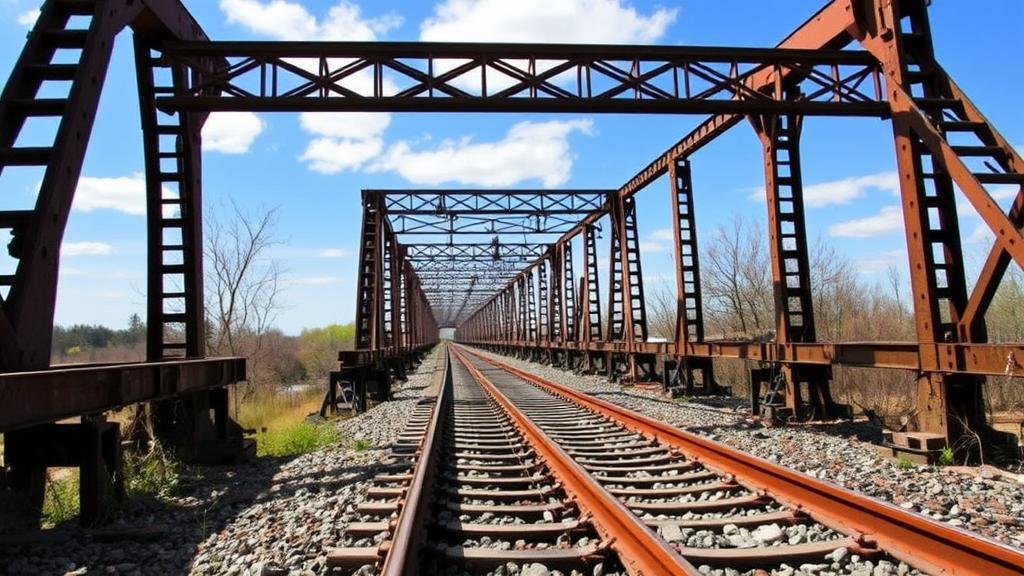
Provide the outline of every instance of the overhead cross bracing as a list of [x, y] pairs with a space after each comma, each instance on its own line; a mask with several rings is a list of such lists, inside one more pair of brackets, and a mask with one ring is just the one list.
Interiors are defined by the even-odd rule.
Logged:
[[526, 265], [549, 252], [555, 239], [576, 226], [584, 218], [605, 207], [614, 190], [556, 190], [542, 189], [496, 190], [464, 189], [416, 190], [364, 190], [362, 195], [380, 209], [388, 234], [393, 234], [402, 259], [409, 263], [440, 326], [456, 326], [517, 276]]
[[[215, 412], [217, 435], [230, 431], [225, 386], [245, 377], [238, 359], [205, 359], [202, 230], [202, 128], [209, 112], [220, 110], [685, 114], [712, 115], [585, 215], [483, 213], [484, 203], [444, 216], [410, 213], [393, 222], [376, 195], [363, 196], [355, 351], [340, 354], [346, 370], [357, 372], [357, 383], [377, 382], [385, 399], [391, 377], [438, 337], [438, 323], [457, 323], [461, 340], [546, 359], [629, 377], [651, 373], [658, 357], [707, 373], [714, 358], [754, 360], [785, 379], [785, 405], [796, 417], [832, 414], [831, 367], [840, 365], [905, 370], [912, 375], [917, 410], [909, 426], [953, 440], [985, 425], [981, 392], [986, 376], [1012, 377], [1024, 371], [1024, 343], [989, 343], [985, 320], [996, 290], [1010, 266], [1024, 267], [1024, 189], [1005, 211], [993, 197], [994, 185], [1024, 185], [1024, 160], [936, 59], [926, 0], [831, 0], [773, 48], [388, 43], [212, 42], [179, 0], [46, 0], [0, 98], [0, 177], [13, 165], [44, 170], [34, 202], [0, 213], [0, 228], [12, 235], [0, 287], [0, 395], [25, 394], [20, 420], [0, 414], [7, 454], [33, 457], [10, 463], [12, 484], [39, 493], [49, 451], [31, 450], [53, 434], [34, 423], [54, 415], [91, 414], [120, 406], [141, 372], [152, 386], [129, 401], [190, 398], [186, 413], [203, 423]], [[145, 163], [147, 218], [147, 365], [55, 368], [50, 363], [61, 246], [116, 39], [127, 26], [132, 29]], [[801, 139], [803, 121], [823, 114], [891, 119], [914, 316], [914, 338], [905, 342], [821, 342], [815, 329], [802, 196]], [[691, 156], [728, 130], [746, 122], [754, 129], [762, 148], [776, 322], [773, 340], [728, 342], [704, 338]], [[654, 343], [647, 336], [634, 195], [667, 173], [672, 208], [677, 297], [676, 338]], [[966, 279], [957, 208], [971, 206], [996, 240], [974, 285]], [[598, 288], [595, 223], [610, 221], [603, 234], [610, 247], [608, 283]], [[42, 117], [59, 127], [52, 141], [25, 143], [22, 129]], [[467, 273], [475, 288], [457, 293], [425, 272]], [[582, 243], [581, 277], [568, 273], [566, 243]], [[503, 267], [489, 278], [505, 286], [495, 292], [486, 281], [495, 257], [521, 270], [513, 279]], [[217, 440], [195, 428], [192, 447], [212, 446]], [[82, 403], [75, 386], [89, 387], [98, 403]], [[158, 418], [177, 430], [176, 409]], [[92, 422], [79, 425], [96, 440], [101, 428]], [[569, 295], [579, 296], [570, 316]]]

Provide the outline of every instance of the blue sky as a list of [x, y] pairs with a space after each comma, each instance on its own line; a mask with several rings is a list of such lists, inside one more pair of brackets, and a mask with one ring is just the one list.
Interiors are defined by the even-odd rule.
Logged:
[[[351, 117], [243, 114], [212, 119], [205, 132], [204, 192], [207, 211], [220, 211], [230, 198], [246, 210], [279, 206], [281, 244], [273, 253], [286, 271], [285, 304], [277, 323], [286, 331], [353, 319], [360, 188], [447, 187], [519, 187], [616, 188], [702, 120], [695, 116], [400, 114]], [[756, 1], [732, 0], [656, 3], [634, 0], [467, 0], [347, 2], [334, 0], [192, 0], [184, 2], [213, 39], [259, 39], [543, 41], [772, 46], [821, 6], [823, 0]], [[131, 313], [144, 311], [145, 229], [141, 191], [142, 153], [130, 40], [125, 33], [118, 44], [64, 243], [56, 323], [102, 323], [120, 327]], [[870, 279], [880, 279], [888, 264], [907, 267], [895, 186], [891, 132], [888, 122], [872, 119], [811, 119], [805, 122], [803, 153], [810, 234], [831, 243]], [[1017, 63], [1024, 61], [1024, 44], [1018, 40], [1024, 21], [1024, 2], [996, 0], [983, 3], [937, 0], [931, 10], [936, 50], [943, 65], [1007, 139], [1024, 149], [1024, 120], [1019, 109], [1024, 80]], [[738, 215], [766, 220], [764, 204], [753, 200], [764, 182], [759, 143], [748, 125], [742, 125], [693, 157], [699, 231], [702, 236]], [[654, 282], [671, 274], [671, 255], [663, 231], [669, 227], [667, 183], [662, 179], [638, 196], [646, 273]], [[39, 0], [0, 0], [0, 74], [6, 78], [20, 51]], [[0, 180], [0, 209], [28, 208], [40, 175], [8, 169]], [[968, 259], [978, 258], [988, 240], [970, 208], [961, 212]], [[44, 136], [41, 127], [19, 145]]]

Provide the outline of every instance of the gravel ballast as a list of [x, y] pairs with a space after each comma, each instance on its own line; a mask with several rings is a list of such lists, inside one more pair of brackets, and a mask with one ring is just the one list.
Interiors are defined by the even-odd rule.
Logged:
[[957, 528], [974, 532], [1012, 546], [1024, 548], [1024, 478], [990, 471], [955, 467], [917, 466], [907, 470], [880, 456], [874, 445], [859, 439], [877, 435], [878, 431], [865, 430], [866, 424], [848, 422], [810, 426], [766, 428], [752, 418], [745, 403], [715, 402], [732, 406], [726, 408], [704, 404], [698, 399], [682, 402], [672, 401], [659, 392], [619, 386], [597, 375], [581, 375], [543, 364], [492, 354], [496, 358], [542, 377], [712, 439], [770, 461], [898, 506]]
[[340, 443], [298, 457], [257, 459], [253, 462], [233, 466], [202, 468], [200, 477], [186, 479], [179, 494], [163, 502], [130, 500], [118, 520], [98, 530], [85, 530], [72, 525], [21, 537], [0, 537], [0, 574], [110, 574], [277, 575], [306, 576], [326, 573], [326, 549], [341, 543], [342, 533], [375, 475], [389, 463], [391, 446], [429, 383], [436, 360], [436, 351], [431, 353], [395, 394], [395, 400], [377, 405], [363, 414], [336, 423], [341, 435]]

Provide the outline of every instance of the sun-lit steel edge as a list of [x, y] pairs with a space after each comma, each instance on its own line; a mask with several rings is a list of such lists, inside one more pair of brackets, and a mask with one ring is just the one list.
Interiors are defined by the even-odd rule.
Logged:
[[505, 412], [516, 427], [556, 476], [566, 491], [579, 502], [582, 509], [588, 512], [603, 541], [609, 542], [630, 574], [698, 575], [700, 571], [673, 550], [667, 543], [648, 527], [622, 503], [603, 488], [584, 467], [579, 464], [535, 424], [477, 369], [461, 355], [462, 347], [452, 346], [450, 352], [456, 361], [460, 362]]
[[[555, 249], [535, 261], [459, 326], [456, 339], [506, 353], [634, 380], [656, 377], [656, 358], [673, 358], [678, 368], [673, 372], [689, 393], [714, 393], [713, 358], [741, 358], [762, 361], [785, 378], [786, 413], [797, 418], [832, 417], [845, 411], [831, 400], [831, 366], [842, 365], [909, 370], [917, 373], [917, 411], [912, 429], [945, 436], [952, 445], [964, 431], [961, 422], [973, 430], [985, 430], [982, 396], [984, 377], [1024, 372], [1024, 345], [1016, 343], [987, 344], [984, 315], [1008, 266], [1024, 264], [1024, 193], [1018, 193], [1008, 213], [1003, 213], [986, 186], [1024, 183], [1024, 161], [935, 61], [925, 2], [836, 1], [827, 5], [779, 46], [835, 49], [857, 42], [879, 60], [892, 112], [895, 147], [899, 169], [917, 338], [915, 342], [817, 342], [810, 285], [799, 151], [802, 115], [758, 115], [724, 114], [710, 118], [621, 187], [606, 209], [594, 213], [555, 242]], [[777, 317], [774, 341], [764, 342], [708, 340], [704, 333], [691, 155], [746, 118], [761, 139], [764, 151], [772, 270]], [[677, 314], [675, 338], [668, 342], [649, 342], [633, 196], [664, 174], [668, 174], [676, 266]], [[998, 239], [973, 289], [965, 280], [954, 185], [958, 187]], [[595, 225], [611, 232], [610, 286], [605, 291], [607, 310], [602, 309], [595, 248]], [[571, 253], [573, 242], [582, 250], [586, 270], [579, 282], [548, 288], [546, 278], [562, 278], [562, 266], [551, 254]], [[793, 86], [785, 77], [766, 75], [749, 79], [766, 87]], [[981, 145], [954, 145], [961, 134], [976, 135]], [[561, 303], [574, 292], [580, 308], [567, 310]]]
[[548, 380], [460, 346], [452, 348], [453, 355], [469, 354], [618, 422], [627, 427], [676, 447], [688, 457], [698, 460], [705, 466], [719, 472], [733, 475], [737, 481], [755, 491], [763, 490], [779, 501], [808, 513], [813, 519], [848, 534], [858, 534], [900, 560], [928, 573], [989, 576], [1019, 574], [1024, 562], [1024, 553], [1004, 544], [951, 527], [945, 524], [789, 469], [624, 408]]
[[[961, 417], [973, 430], [983, 427], [982, 375], [1023, 373], [1024, 344], [988, 344], [984, 315], [1009, 265], [1024, 265], [1024, 193], [1018, 193], [1009, 212], [1002, 212], [987, 186], [1024, 184], [1024, 161], [935, 60], [926, 1], [833, 0], [773, 49], [554, 45], [458, 45], [211, 42], [179, 0], [47, 0], [0, 97], [0, 167], [35, 166], [45, 170], [34, 208], [0, 212], [0, 227], [13, 235], [7, 252], [18, 262], [14, 273], [0, 278], [0, 369], [5, 373], [49, 370], [60, 248], [116, 36], [126, 27], [132, 28], [146, 172], [148, 258], [147, 273], [147, 361], [171, 363], [205, 358], [202, 254], [201, 129], [210, 110], [359, 110], [714, 114], [574, 224], [563, 214], [548, 215], [549, 222], [465, 212], [467, 227], [441, 223], [424, 214], [403, 215], [417, 244], [400, 242], [380, 200], [364, 194], [357, 296], [357, 350], [340, 354], [344, 365], [354, 370], [357, 397], [389, 398], [390, 385], [438, 338], [438, 327], [458, 327], [458, 338], [626, 378], [652, 377], [658, 353], [674, 357], [687, 387], [700, 372], [706, 390], [714, 390], [711, 358], [738, 357], [765, 360], [785, 376], [787, 408], [797, 417], [834, 415], [829, 386], [832, 364], [910, 369], [917, 373], [917, 429], [956, 439]], [[832, 115], [891, 117], [907, 241], [917, 339], [908, 343], [824, 343], [817, 341], [808, 269], [799, 147], [803, 116]], [[690, 155], [745, 119], [752, 125], [763, 145], [777, 326], [774, 342], [717, 342], [705, 340]], [[649, 343], [634, 194], [664, 174], [669, 174], [678, 293], [677, 329], [674, 343]], [[195, 450], [220, 443], [237, 428], [209, 424], [209, 413], [226, 411], [226, 395], [220, 387], [154, 404], [159, 433], [174, 442], [184, 413], [195, 425], [185, 445]], [[441, 257], [481, 264], [489, 252], [521, 269], [500, 291], [470, 278], [462, 294], [431, 289], [435, 310], [415, 271], [436, 270]], [[997, 238], [973, 288], [966, 283], [955, 198], [957, 187]], [[11, 463], [11, 485], [40, 499], [46, 461]], [[52, 146], [16, 146], [27, 120], [53, 118], [60, 126]], [[49, 430], [30, 426], [4, 438], [11, 454], [53, 438]], [[596, 254], [599, 224], [611, 246], [604, 317]], [[39, 377], [39, 398], [55, 397], [77, 368], [63, 368], [60, 378]], [[119, 366], [96, 383], [116, 407]], [[91, 455], [108, 425], [90, 417], [85, 424]], [[66, 98], [48, 98], [40, 88], [47, 82], [71, 82]], [[81, 50], [77, 65], [53, 60], [58, 50]], [[958, 145], [950, 135], [975, 135], [980, 145]], [[581, 243], [582, 262], [573, 262], [572, 240]], [[94, 472], [104, 465], [95, 459], [79, 463]], [[458, 246], [449, 238], [462, 231], [468, 244]], [[87, 16], [88, 27], [76, 30], [76, 16]], [[95, 511], [83, 503], [83, 519]], [[523, 241], [523, 232], [543, 237]]]

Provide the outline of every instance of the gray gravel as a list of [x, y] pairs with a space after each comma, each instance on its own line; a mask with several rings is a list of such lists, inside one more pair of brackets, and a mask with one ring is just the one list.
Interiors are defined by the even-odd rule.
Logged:
[[899, 469], [893, 462], [880, 456], [872, 444], [864, 440], [879, 436], [879, 431], [873, 430], [865, 423], [841, 423], [796, 427], [766, 428], [752, 418], [744, 402], [716, 400], [712, 406], [694, 398], [687, 402], [672, 401], [659, 392], [618, 386], [599, 376], [577, 374], [542, 364], [501, 356], [506, 362], [556, 382], [689, 430], [779, 464], [882, 500], [959, 528], [977, 533], [1013, 546], [1024, 548], [1024, 477], [978, 468], [918, 466], [910, 470]]
[[[396, 400], [378, 405], [365, 413], [337, 424], [342, 434], [341, 444], [293, 458], [263, 458], [238, 466], [201, 468], [197, 477], [189, 478], [181, 493], [168, 502], [129, 501], [119, 521], [105, 528], [134, 534], [112, 542], [98, 542], [94, 533], [72, 525], [49, 531], [27, 543], [0, 542], [0, 574], [111, 574], [278, 575], [305, 576], [326, 573], [325, 549], [341, 542], [341, 533], [354, 516], [354, 509], [375, 475], [389, 462], [389, 447], [404, 426], [424, 388], [429, 385], [435, 359], [431, 353], [395, 395]], [[366, 440], [372, 447], [361, 451], [354, 448], [355, 440]]]

